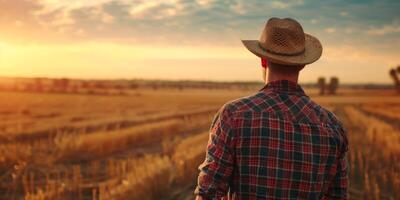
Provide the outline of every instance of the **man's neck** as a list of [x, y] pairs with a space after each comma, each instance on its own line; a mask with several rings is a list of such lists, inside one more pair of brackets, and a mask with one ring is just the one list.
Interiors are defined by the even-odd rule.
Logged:
[[272, 82], [273, 81], [282, 80], [286, 80], [296, 83], [298, 83], [298, 74], [288, 75], [286, 74], [284, 75], [272, 73], [268, 73], [268, 77], [266, 81], [266, 83]]

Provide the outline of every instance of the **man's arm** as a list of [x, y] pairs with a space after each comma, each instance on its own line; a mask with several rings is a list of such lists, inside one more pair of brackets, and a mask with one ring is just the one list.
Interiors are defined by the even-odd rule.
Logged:
[[349, 183], [348, 176], [348, 166], [347, 155], [348, 148], [347, 131], [341, 125], [340, 131], [341, 129], [340, 134], [342, 142], [341, 151], [341, 155], [339, 156], [336, 168], [336, 173], [332, 182], [329, 187], [327, 192], [325, 194], [323, 199], [348, 199], [348, 181]]
[[347, 160], [345, 156], [344, 158], [340, 159], [340, 160], [337, 167], [337, 172], [333, 181], [324, 197], [324, 199], [340, 199], [340, 200], [344, 199], [348, 199], [348, 171]]
[[198, 178], [198, 184], [195, 193], [199, 200], [218, 199], [226, 195], [229, 186], [228, 182], [232, 174], [234, 162], [234, 134], [232, 120], [232, 116], [224, 106], [218, 113], [214, 119], [210, 129], [210, 135], [207, 147], [206, 157], [204, 162], [199, 167], [200, 172]]

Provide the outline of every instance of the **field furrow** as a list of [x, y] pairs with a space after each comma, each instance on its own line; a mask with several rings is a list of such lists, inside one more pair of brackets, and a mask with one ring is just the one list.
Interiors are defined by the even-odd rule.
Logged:
[[339, 110], [339, 114], [343, 119], [349, 131], [348, 135], [350, 145], [349, 149], [350, 179], [353, 193], [357, 195], [357, 191], [369, 191], [363, 193], [362, 199], [396, 199], [400, 197], [395, 191], [400, 186], [400, 132], [391, 125], [384, 121], [373, 116], [365, 114], [361, 109], [354, 106], [347, 106]]
[[[128, 199], [167, 200], [188, 200], [194, 198], [193, 193], [198, 173], [197, 167], [204, 159], [210, 124], [217, 109], [229, 100], [248, 95], [250, 91], [216, 90], [193, 90], [137, 89], [134, 95], [118, 96], [52, 93], [52, 94], [0, 92], [0, 160], [0, 200], [124, 200]], [[400, 97], [388, 96], [387, 101], [381, 102], [381, 97], [372, 96], [363, 90], [359, 97], [350, 92], [342, 96], [320, 96], [313, 98], [335, 112], [348, 129], [349, 145], [350, 199], [376, 200], [381, 199], [400, 199], [398, 192], [400, 188]]]

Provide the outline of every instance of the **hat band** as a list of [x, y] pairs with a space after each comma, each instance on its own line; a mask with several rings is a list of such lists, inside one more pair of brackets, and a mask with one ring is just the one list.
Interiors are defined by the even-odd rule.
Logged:
[[302, 51], [293, 53], [282, 53], [278, 52], [268, 49], [264, 48], [261, 44], [262, 43], [258, 42], [260, 48], [265, 51], [271, 53], [278, 55], [287, 56], [295, 56], [303, 54], [305, 51], [305, 47]]

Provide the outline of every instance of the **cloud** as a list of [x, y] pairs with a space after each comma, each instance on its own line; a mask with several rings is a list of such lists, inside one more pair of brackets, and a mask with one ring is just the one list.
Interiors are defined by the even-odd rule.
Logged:
[[344, 30], [345, 33], [347, 34], [351, 34], [357, 31], [357, 30], [351, 27], [346, 27]]
[[310, 22], [311, 24], [315, 24], [319, 23], [320, 20], [316, 19], [311, 19]]
[[348, 16], [348, 12], [343, 11], [339, 13], [341, 14], [340, 15], [344, 17], [347, 16]]
[[[235, 45], [239, 38], [255, 38], [259, 36], [260, 29], [269, 17], [292, 17], [302, 22], [306, 31], [312, 33], [321, 33], [321, 36], [330, 41], [340, 40], [343, 35], [350, 35], [365, 30], [367, 34], [357, 37], [358, 41], [367, 41], [371, 35], [399, 34], [399, 25], [395, 23], [383, 26], [378, 24], [385, 24], [388, 18], [396, 19], [398, 15], [392, 12], [394, 6], [385, 2], [372, 4], [384, 11], [379, 11], [380, 18], [367, 16], [376, 14], [369, 12], [370, 8], [366, 5], [358, 5], [341, 1], [325, 5], [319, 2], [312, 2], [300, 0], [275, 0], [271, 1], [259, 0], [68, 0], [45, 0], [41, 1], [25, 0], [16, 0], [10, 1], [0, 0], [0, 38], [7, 41], [21, 40], [48, 43], [56, 42], [63, 43], [86, 41], [97, 41], [147, 44], [152, 43], [171, 45], [201, 45], [205, 44], [222, 45]], [[349, 16], [349, 12], [343, 10], [345, 4], [347, 10], [354, 10], [351, 14], [351, 20], [342, 20], [337, 16]], [[348, 33], [341, 35], [332, 33], [338, 32]]]
[[214, 1], [215, 0], [196, 0], [197, 4], [199, 4], [201, 6], [207, 6], [211, 5]]
[[238, 2], [238, 3], [230, 5], [231, 9], [236, 13], [240, 15], [243, 15], [247, 13], [245, 9], [244, 10], [244, 6], [243, 4]]
[[400, 23], [391, 23], [393, 24], [388, 24], [378, 27], [370, 27], [367, 31], [367, 33], [368, 35], [381, 36], [385, 35], [390, 34], [400, 33]]
[[287, 3], [282, 2], [278, 1], [273, 1], [271, 4], [272, 7], [276, 9], [285, 9], [289, 7], [289, 4]]
[[336, 29], [332, 27], [330, 27], [323, 30], [327, 33], [335, 33], [336, 31]]
[[17, 21], [29, 23], [34, 24], [36, 19], [35, 20], [34, 13], [35, 13], [44, 8], [43, 7], [42, 5], [36, 2], [27, 0], [18, 0], [14, 1], [0, 0], [0, 25], [7, 25], [10, 23], [14, 23]]
[[272, 1], [271, 4], [272, 8], [277, 9], [287, 9], [294, 6], [301, 5], [305, 2], [302, 0], [292, 0], [290, 1]]
[[130, 9], [129, 12], [131, 16], [135, 19], [150, 19], [159, 20], [175, 16], [176, 15], [181, 11], [182, 7], [182, 5], [177, 1], [167, 1], [163, 0], [165, 1], [146, 1], [140, 4], [138, 4], [130, 5]]
[[333, 62], [350, 62], [366, 64], [371, 63], [381, 63], [382, 67], [395, 65], [398, 64], [398, 54], [395, 52], [376, 52], [371, 49], [367, 47], [363, 47], [338, 44], [340, 45], [331, 45], [324, 48], [323, 59], [327, 61]]
[[[400, 41], [400, 18], [398, 14], [399, 4], [394, 1], [382, 1], [372, 0], [367, 3], [358, 3], [341, 0], [329, 2], [310, 0], [274, 0], [270, 1], [260, 0], [67, 0], [0, 0], [0, 43], [24, 46], [38, 45], [43, 46], [58, 46], [62, 51], [65, 44], [75, 46], [79, 51], [85, 43], [100, 45], [87, 50], [89, 52], [104, 48], [113, 52], [117, 47], [111, 46], [104, 46], [104, 44], [123, 45], [135, 47], [147, 47], [146, 55], [154, 58], [154, 48], [159, 48], [157, 56], [166, 59], [173, 56], [167, 52], [173, 47], [182, 47], [187, 48], [174, 54], [178, 60], [186, 56], [198, 56], [196, 51], [190, 51], [186, 49], [201, 49], [203, 53], [200, 59], [205, 59], [212, 57], [216, 59], [225, 56], [209, 50], [218, 47], [225, 47], [220, 51], [233, 56], [226, 59], [248, 55], [250, 60], [254, 59], [250, 54], [246, 54], [240, 42], [240, 38], [246, 39], [258, 38], [261, 30], [268, 18], [273, 17], [289, 17], [297, 19], [302, 24], [306, 32], [318, 37], [324, 45], [324, 52], [328, 61], [341, 66], [346, 62], [350, 68], [352, 63], [365, 65], [361, 61], [375, 62], [377, 66], [384, 66], [398, 61]], [[124, 48], [127, 57], [131, 57], [132, 51]], [[15, 59], [22, 62], [21, 66], [28, 62], [19, 58]], [[139, 48], [134, 54], [141, 52], [144, 48]], [[57, 60], [65, 58], [60, 54]], [[347, 47], [334, 46], [339, 44]], [[379, 41], [373, 38], [379, 36]], [[26, 52], [21, 49], [21, 55]], [[119, 57], [120, 52], [114, 54]]]
[[67, 0], [69, 1], [63, 0], [40, 0], [41, 3], [42, 1], [42, 5], [44, 5], [49, 9], [53, 9], [62, 7], [69, 8], [76, 8], [88, 6], [92, 6], [99, 5], [113, 1], [114, 0]]
[[130, 10], [130, 14], [134, 17], [139, 17], [139, 18], [144, 16], [145, 15], [147, 11], [160, 5], [160, 3], [158, 2], [152, 1], [148, 1], [141, 4], [135, 5], [137, 6], [132, 6]]

